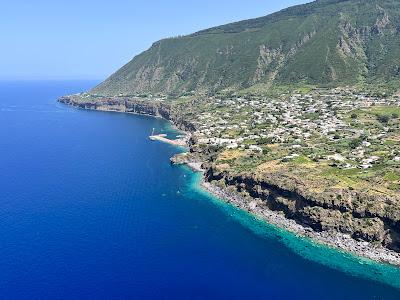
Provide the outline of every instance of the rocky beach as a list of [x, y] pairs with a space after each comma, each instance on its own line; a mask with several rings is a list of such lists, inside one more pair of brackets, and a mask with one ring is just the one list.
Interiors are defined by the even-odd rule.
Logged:
[[201, 186], [207, 191], [219, 198], [265, 221], [303, 237], [309, 238], [315, 241], [341, 250], [350, 252], [358, 256], [363, 257], [384, 263], [388, 263], [393, 265], [400, 266], [400, 254], [380, 246], [375, 246], [367, 241], [358, 241], [352, 238], [348, 235], [333, 231], [316, 232], [312, 228], [303, 226], [287, 218], [281, 213], [269, 210], [262, 202], [257, 200], [249, 201], [243, 198], [239, 195], [228, 191], [227, 189], [223, 189], [211, 183], [201, 180]]
[[295, 220], [287, 218], [283, 212], [273, 211], [260, 199], [251, 199], [243, 197], [233, 189], [230, 189], [226, 187], [222, 188], [206, 180], [206, 169], [202, 168], [203, 163], [190, 160], [185, 162], [186, 153], [179, 155], [180, 159], [172, 158], [170, 163], [177, 164], [186, 164], [193, 172], [202, 172], [202, 178], [199, 184], [204, 189], [221, 200], [231, 204], [243, 210], [268, 223], [291, 232], [303, 238], [308, 238], [314, 241], [339, 250], [349, 252], [361, 258], [365, 258], [384, 263], [394, 265], [400, 267], [400, 253], [388, 249], [381, 246], [366, 241], [356, 240], [349, 235], [333, 230], [318, 232], [307, 226], [297, 223]]

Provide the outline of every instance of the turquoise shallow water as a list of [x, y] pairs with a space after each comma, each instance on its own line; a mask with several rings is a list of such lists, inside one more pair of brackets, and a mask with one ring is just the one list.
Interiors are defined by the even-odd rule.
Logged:
[[202, 190], [200, 184], [202, 175], [198, 173], [192, 178], [192, 188], [207, 194], [212, 202], [223, 211], [248, 228], [257, 235], [263, 238], [275, 238], [281, 241], [287, 247], [297, 254], [308, 260], [319, 263], [326, 266], [343, 272], [355, 276], [382, 282], [400, 289], [400, 268], [380, 263], [333, 248], [314, 241], [308, 238], [302, 237], [270, 224], [246, 212], [211, 195], [207, 192]]
[[254, 218], [250, 215], [218, 200], [200, 189], [198, 184], [199, 176], [184, 167], [174, 167], [169, 164], [169, 157], [180, 150], [170, 145], [149, 141], [148, 136], [153, 129], [175, 135], [168, 123], [160, 119], [122, 114], [79, 110], [59, 104], [55, 101], [58, 96], [81, 91], [93, 86], [95, 82], [0, 82], [0, 237], [0, 299], [126, 299], [152, 299], [156, 298], [193, 299], [400, 299], [400, 269], [360, 259], [297, 237]]

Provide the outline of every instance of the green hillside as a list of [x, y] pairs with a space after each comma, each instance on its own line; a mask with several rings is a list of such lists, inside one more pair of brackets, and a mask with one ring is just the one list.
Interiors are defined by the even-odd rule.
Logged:
[[343, 85], [376, 84], [395, 89], [400, 78], [400, 1], [392, 0], [320, 0], [311, 3], [292, 7], [264, 17], [230, 24], [201, 31], [187, 36], [165, 39], [154, 43], [150, 49], [139, 55], [90, 92], [101, 95], [130, 95], [144, 93], [158, 93], [179, 95], [185, 92], [212, 92], [224, 90], [266, 90], [272, 86], [287, 85], [302, 85], [306, 84], [338, 86]]

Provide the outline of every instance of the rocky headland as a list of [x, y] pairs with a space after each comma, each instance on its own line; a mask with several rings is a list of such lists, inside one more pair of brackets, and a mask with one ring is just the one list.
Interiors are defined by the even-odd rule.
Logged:
[[254, 172], [235, 173], [225, 169], [216, 162], [216, 154], [218, 150], [212, 147], [200, 147], [194, 135], [197, 124], [185, 118], [183, 112], [168, 101], [156, 100], [151, 101], [134, 97], [102, 97], [85, 94], [60, 97], [59, 102], [84, 109], [88, 109], [149, 115], [163, 118], [170, 121], [179, 129], [188, 133], [187, 144], [189, 151], [171, 158], [171, 164], [186, 164], [194, 170], [204, 172], [203, 187], [218, 197], [271, 223], [303, 236], [309, 237], [319, 242], [375, 260], [400, 266], [400, 210], [396, 209], [400, 200], [396, 197], [373, 194], [356, 190], [326, 186], [322, 183], [299, 176], [292, 172], [272, 169]]

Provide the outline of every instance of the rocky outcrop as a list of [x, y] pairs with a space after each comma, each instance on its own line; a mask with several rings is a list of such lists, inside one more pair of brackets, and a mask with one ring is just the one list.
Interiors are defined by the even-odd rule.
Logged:
[[226, 171], [220, 172], [211, 166], [206, 173], [206, 180], [210, 182], [218, 181], [224, 185], [234, 187], [239, 194], [249, 195], [248, 199], [261, 199], [268, 209], [283, 212], [287, 218], [293, 219], [300, 224], [308, 226], [319, 232], [332, 230], [351, 235], [355, 239], [359, 239], [370, 242], [378, 243], [392, 250], [400, 252], [400, 241], [399, 237], [400, 227], [400, 211], [394, 208], [393, 202], [398, 200], [347, 190], [327, 190], [323, 192], [313, 192], [305, 182], [291, 177], [287, 174], [274, 175], [274, 174], [258, 176], [253, 174], [233, 175]]
[[64, 96], [59, 98], [59, 102], [84, 109], [107, 111], [112, 111], [137, 114], [161, 117], [174, 123], [179, 129], [190, 132], [195, 130], [195, 126], [189, 121], [184, 119], [179, 110], [175, 109], [170, 103], [159, 100], [148, 100], [135, 97], [101, 97], [85, 94], [80, 94], [76, 95]]

